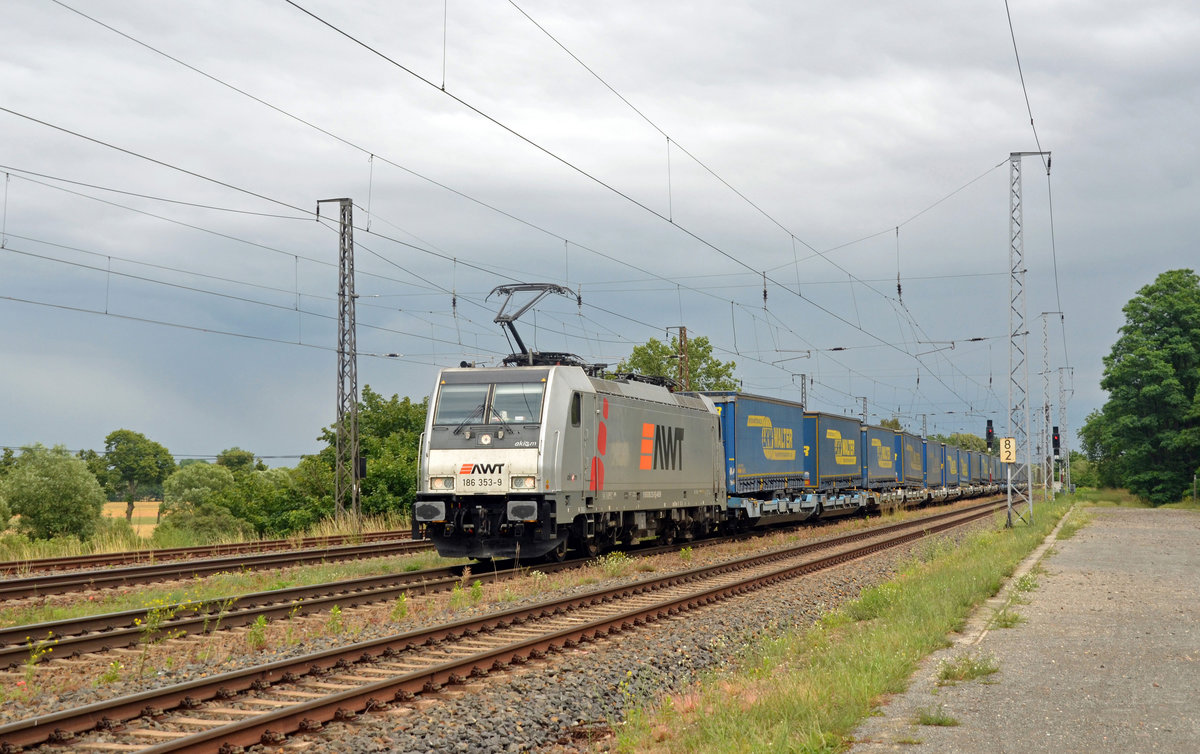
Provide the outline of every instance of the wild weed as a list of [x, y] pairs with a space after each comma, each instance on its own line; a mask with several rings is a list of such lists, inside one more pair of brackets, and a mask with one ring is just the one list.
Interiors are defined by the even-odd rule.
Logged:
[[259, 615], [251, 625], [247, 634], [246, 639], [248, 645], [252, 651], [260, 651], [266, 647], [267, 643], [266, 635], [267, 619], [265, 615]]

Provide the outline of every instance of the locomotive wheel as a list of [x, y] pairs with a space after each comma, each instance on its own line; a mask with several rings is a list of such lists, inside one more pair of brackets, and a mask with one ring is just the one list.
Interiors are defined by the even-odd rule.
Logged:
[[550, 562], [563, 562], [566, 558], [568, 549], [565, 537], [559, 544], [545, 555], [546, 560]]
[[659, 539], [662, 545], [668, 546], [675, 544], [676, 534], [676, 529], [673, 523], [667, 525], [659, 535]]
[[575, 551], [580, 557], [589, 558], [595, 557], [600, 552], [600, 545], [593, 537], [592, 539], [585, 539], [576, 546]]

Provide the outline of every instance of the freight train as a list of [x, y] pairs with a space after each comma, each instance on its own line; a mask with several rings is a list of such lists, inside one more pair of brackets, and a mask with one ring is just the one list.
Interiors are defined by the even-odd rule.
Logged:
[[432, 540], [440, 554], [446, 557], [560, 559], [572, 550], [587, 556], [649, 537], [667, 543], [690, 540], [715, 531], [857, 513], [998, 492], [1001, 469], [997, 457], [926, 440], [914, 434], [864, 424], [855, 419], [806, 409], [794, 402], [736, 392], [673, 392], [664, 384], [634, 377], [604, 378], [579, 365], [545, 365], [442, 369], [435, 386], [420, 449], [420, 482], [414, 509], [413, 538]]

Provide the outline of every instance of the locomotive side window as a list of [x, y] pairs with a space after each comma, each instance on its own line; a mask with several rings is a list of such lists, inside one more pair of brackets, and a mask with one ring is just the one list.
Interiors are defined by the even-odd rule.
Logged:
[[581, 423], [581, 393], [575, 392], [572, 396], [570, 408], [570, 421], [572, 427], [579, 427]]
[[540, 417], [544, 387], [543, 383], [497, 383], [494, 388], [492, 410], [488, 412], [490, 421], [519, 422], [540, 422]]
[[437, 409], [433, 423], [443, 425], [454, 425], [470, 420], [477, 420], [483, 424], [485, 414], [484, 410], [490, 386], [486, 384], [460, 384], [456, 385], [442, 385], [439, 393]]

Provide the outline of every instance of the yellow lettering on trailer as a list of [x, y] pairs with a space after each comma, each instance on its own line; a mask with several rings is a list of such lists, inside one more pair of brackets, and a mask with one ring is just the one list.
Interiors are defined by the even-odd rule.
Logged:
[[795, 450], [793, 444], [794, 431], [790, 428], [774, 427], [770, 417], [758, 415], [747, 415], [747, 427], [759, 428], [761, 432], [761, 440], [764, 457], [769, 460], [776, 461], [790, 461], [795, 459]]
[[835, 464], [842, 465], [857, 466], [859, 463], [856, 451], [856, 441], [851, 438], [842, 438], [839, 431], [832, 429], [826, 429], [826, 439], [833, 440], [834, 444], [835, 458]]

